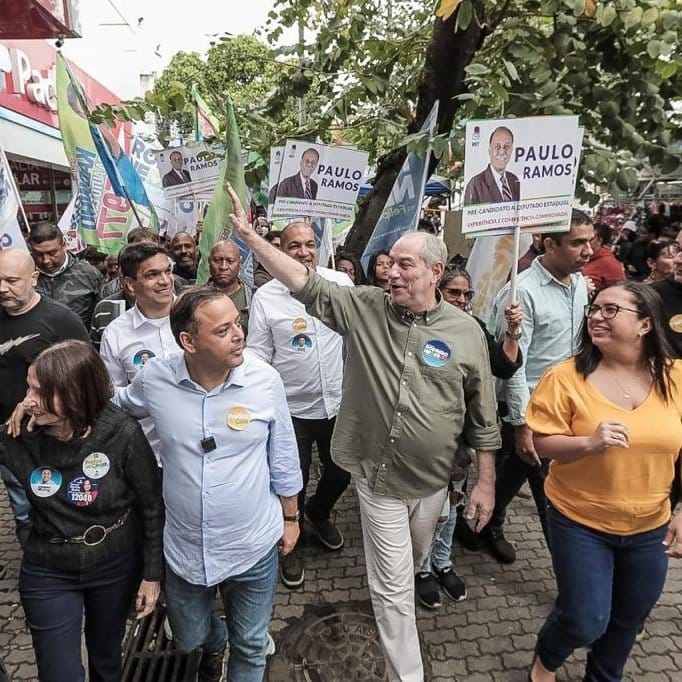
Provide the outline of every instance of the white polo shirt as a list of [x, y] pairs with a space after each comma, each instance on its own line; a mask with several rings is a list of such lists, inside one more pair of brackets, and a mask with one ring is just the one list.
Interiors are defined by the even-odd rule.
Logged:
[[[100, 347], [100, 353], [115, 387], [126, 387], [150, 358], [159, 357], [166, 359], [181, 350], [173, 337], [168, 316], [156, 319], [150, 319], [144, 316], [136, 304], [109, 324], [104, 331]], [[144, 418], [140, 423], [158, 461], [160, 462], [159, 440], [152, 419]]]
[[[291, 415], [303, 419], [331, 419], [337, 415], [341, 399], [343, 366], [343, 338], [317, 319], [307, 314], [303, 305], [292, 297], [288, 289], [277, 280], [271, 280], [256, 291], [252, 301], [249, 322], [248, 348], [275, 368], [282, 378]], [[354, 286], [346, 274], [318, 266], [316, 271], [320, 276], [344, 286]]]

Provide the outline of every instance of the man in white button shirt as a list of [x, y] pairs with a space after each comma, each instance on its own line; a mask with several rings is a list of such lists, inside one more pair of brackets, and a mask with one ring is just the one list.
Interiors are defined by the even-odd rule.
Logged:
[[[163, 247], [149, 243], [138, 243], [125, 246], [119, 257], [119, 265], [125, 287], [135, 300], [135, 305], [109, 324], [103, 333], [100, 352], [110, 374], [114, 386], [124, 387], [130, 383], [141, 368], [153, 357], [167, 358], [180, 350], [171, 331], [169, 317], [174, 292], [170, 261]], [[159, 440], [151, 420], [143, 419], [140, 423], [159, 462]]]
[[[329, 550], [340, 550], [344, 543], [343, 536], [330, 520], [330, 514], [334, 505], [349, 484], [350, 475], [331, 461], [330, 442], [341, 399], [343, 361], [343, 339], [318, 320], [307, 314], [303, 305], [293, 298], [286, 287], [277, 280], [272, 280], [257, 290], [252, 301], [249, 325], [248, 348], [277, 369], [282, 377], [296, 435], [303, 478], [303, 489], [299, 496], [299, 509], [303, 510], [321, 544]], [[281, 250], [308, 267], [313, 268], [324, 278], [346, 286], [353, 286], [346, 274], [318, 266], [318, 255], [314, 232], [306, 222], [293, 222], [281, 234]], [[280, 571], [283, 584], [292, 589], [304, 583], [304, 566], [297, 549], [281, 561]], [[314, 495], [304, 504], [314, 442], [316, 443], [322, 467], [321, 477]]]

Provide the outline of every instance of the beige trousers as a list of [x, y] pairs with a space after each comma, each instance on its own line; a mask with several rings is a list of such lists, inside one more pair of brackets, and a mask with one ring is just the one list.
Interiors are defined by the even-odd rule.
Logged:
[[429, 551], [438, 518], [448, 493], [446, 487], [428, 497], [403, 500], [374, 494], [364, 479], [354, 478], [359, 501], [369, 589], [381, 643], [386, 661], [389, 680], [393, 682], [423, 682], [424, 676], [415, 616], [414, 582], [415, 571], [425, 559]]

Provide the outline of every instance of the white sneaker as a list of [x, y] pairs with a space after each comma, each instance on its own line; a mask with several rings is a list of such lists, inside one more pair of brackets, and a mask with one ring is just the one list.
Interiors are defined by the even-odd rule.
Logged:
[[268, 642], [266, 652], [266, 656], [271, 656], [275, 654], [276, 652], [276, 646], [274, 640], [269, 632], [268, 633]]

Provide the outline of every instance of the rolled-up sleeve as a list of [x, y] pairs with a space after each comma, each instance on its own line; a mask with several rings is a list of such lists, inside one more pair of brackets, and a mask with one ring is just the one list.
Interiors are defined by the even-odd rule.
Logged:
[[477, 451], [493, 451], [501, 448], [501, 438], [498, 424], [494, 391], [487, 346], [482, 330], [479, 329], [480, 339], [480, 352], [471, 361], [463, 380], [463, 385], [466, 409], [463, 431], [463, 436], [466, 443]]
[[287, 404], [283, 383], [279, 376], [274, 376], [272, 390], [275, 408], [273, 418], [270, 424], [267, 448], [271, 487], [275, 494], [282, 497], [293, 497], [301, 491], [303, 484], [301, 469], [295, 435]]
[[344, 335], [348, 333], [357, 314], [358, 305], [357, 292], [366, 287], [349, 287], [332, 282], [324, 278], [310, 269], [308, 281], [302, 290], [291, 295], [305, 306], [307, 312], [318, 319], [337, 333]]

